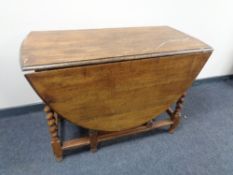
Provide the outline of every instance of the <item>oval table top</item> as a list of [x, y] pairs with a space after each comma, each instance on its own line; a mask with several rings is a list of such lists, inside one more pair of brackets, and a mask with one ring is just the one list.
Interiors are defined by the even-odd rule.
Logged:
[[169, 27], [164, 26], [160, 27], [146, 27], [114, 29], [81, 30], [65, 31], [31, 32], [22, 45], [21, 52], [21, 65], [23, 70], [36, 70], [25, 75], [28, 80], [34, 89], [44, 102], [54, 111], [73, 123], [86, 128], [105, 131], [118, 131], [135, 127], [147, 122], [162, 113], [180, 97], [190, 86], [208, 59], [212, 51], [211, 47], [200, 41], [183, 33]]

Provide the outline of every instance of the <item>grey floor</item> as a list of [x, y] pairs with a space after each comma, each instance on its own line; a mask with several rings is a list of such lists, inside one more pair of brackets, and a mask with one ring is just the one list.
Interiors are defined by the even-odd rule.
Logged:
[[[173, 175], [233, 175], [233, 80], [228, 81], [212, 82], [197, 85], [191, 88], [187, 97], [185, 105], [184, 112], [188, 117], [187, 120], [183, 118], [180, 126], [173, 135], [170, 135], [163, 130], [158, 130], [132, 137], [123, 138], [113, 141], [105, 142], [95, 154], [91, 153], [85, 148], [68, 153], [62, 162], [55, 162], [50, 146], [46, 123], [43, 112], [39, 112], [29, 113], [25, 115], [0, 118], [0, 175], [55, 175], [74, 175], [72, 174], [81, 175], [115, 175], [125, 174], [140, 175], [145, 174], [150, 175], [154, 174]], [[64, 123], [65, 137], [72, 137], [78, 134], [78, 128], [68, 123]]]

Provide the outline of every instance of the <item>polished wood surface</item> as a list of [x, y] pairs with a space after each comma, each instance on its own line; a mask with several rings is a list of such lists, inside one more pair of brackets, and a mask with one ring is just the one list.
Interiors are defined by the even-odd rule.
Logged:
[[[167, 26], [160, 27], [145, 27], [114, 29], [82, 30], [64, 31], [34, 32], [30, 33], [23, 43], [21, 49], [21, 68], [24, 70], [32, 70], [24, 75], [31, 85], [46, 105], [45, 111], [47, 115], [49, 129], [51, 137], [51, 144], [57, 160], [61, 160], [63, 155], [64, 150], [80, 147], [85, 145], [89, 145], [92, 152], [96, 152], [98, 143], [104, 141], [124, 136], [147, 131], [161, 127], [169, 127], [168, 132], [172, 134], [180, 122], [181, 110], [184, 102], [185, 92], [190, 86], [208, 59], [212, 52], [212, 48], [201, 41]], [[68, 120], [77, 125], [85, 128], [89, 130], [89, 135], [76, 139], [65, 141], [60, 140], [58, 133], [58, 124], [60, 116]], [[156, 117], [160, 114], [166, 111], [170, 118], [165, 120], [156, 121]], [[170, 106], [175, 103], [174, 111]]]
[[209, 46], [202, 42], [188, 35], [167, 26], [162, 26], [158, 27], [139, 27], [123, 28], [103, 29], [81, 30], [57, 31], [31, 32], [24, 41], [21, 48], [21, 66], [23, 70], [41, 70], [82, 65], [128, 60], [170, 55], [211, 50]]
[[199, 52], [201, 53], [186, 54], [163, 57], [113, 63], [109, 64], [102, 64], [52, 70], [26, 74], [28, 80], [38, 94], [44, 101], [48, 105], [57, 113], [74, 123], [83, 127], [96, 130], [111, 131], [118, 131], [138, 126], [148, 121], [166, 110], [171, 104], [175, 102], [178, 98], [192, 83], [211, 53], [209, 52]]

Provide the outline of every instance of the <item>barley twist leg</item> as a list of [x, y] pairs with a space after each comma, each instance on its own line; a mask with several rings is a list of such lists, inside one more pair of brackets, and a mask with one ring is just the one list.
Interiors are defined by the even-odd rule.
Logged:
[[54, 112], [53, 112], [49, 106], [45, 106], [44, 110], [47, 115], [46, 118], [47, 118], [49, 130], [51, 138], [51, 145], [55, 156], [58, 161], [63, 159], [62, 158], [63, 154], [61, 146], [61, 142], [58, 136], [58, 123], [57, 114], [56, 116]]
[[184, 93], [178, 100], [176, 103], [176, 106], [174, 111], [172, 111], [169, 109], [168, 108], [167, 112], [170, 116], [170, 117], [173, 122], [173, 123], [170, 127], [168, 131], [170, 132], [168, 133], [173, 133], [178, 126], [180, 121], [181, 111], [183, 106], [185, 95], [186, 97], [186, 93]]

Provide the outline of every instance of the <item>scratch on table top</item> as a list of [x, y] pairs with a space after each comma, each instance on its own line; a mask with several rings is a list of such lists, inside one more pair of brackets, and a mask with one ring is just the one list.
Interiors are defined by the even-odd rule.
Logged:
[[28, 62], [28, 58], [24, 58], [23, 60], [24, 64]]
[[186, 37], [184, 38], [180, 39], [182, 38], [176, 39], [171, 39], [167, 41], [165, 41], [158, 45], [155, 49], [158, 49], [164, 46], [169, 43], [173, 42], [177, 42], [178, 41], [182, 42], [186, 41], [190, 39], [190, 37]]

